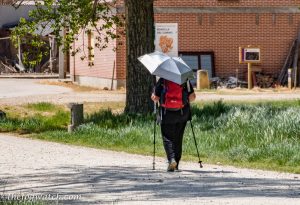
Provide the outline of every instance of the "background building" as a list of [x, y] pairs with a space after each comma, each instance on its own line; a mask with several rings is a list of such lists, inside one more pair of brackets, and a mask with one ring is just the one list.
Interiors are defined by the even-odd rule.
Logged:
[[[239, 64], [239, 47], [248, 45], [259, 46], [261, 50], [261, 56], [262, 62], [256, 65], [256, 69], [260, 70], [264, 73], [270, 74], [275, 77], [279, 75], [291, 47], [298, 34], [299, 30], [300, 10], [299, 11], [300, 0], [201, 0], [197, 1], [183, 0], [155, 0], [155, 23], [178, 23], [178, 47], [179, 55], [194, 69], [202, 69], [209, 70], [210, 77], [216, 76], [221, 77], [236, 76], [237, 71], [240, 78], [246, 79], [247, 65], [243, 64]], [[71, 73], [75, 78], [76, 81], [86, 85], [93, 85], [99, 87], [110, 87], [112, 82], [114, 88], [120, 87], [124, 86], [126, 75], [126, 43], [124, 37], [110, 43], [110, 47], [100, 52], [95, 49], [95, 57], [94, 62], [95, 66], [89, 67], [87, 62], [80, 60], [80, 56], [75, 57], [71, 63]], [[123, 1], [119, 0], [116, 11], [120, 13], [124, 12]], [[114, 46], [118, 48], [116, 52], [111, 51]]]

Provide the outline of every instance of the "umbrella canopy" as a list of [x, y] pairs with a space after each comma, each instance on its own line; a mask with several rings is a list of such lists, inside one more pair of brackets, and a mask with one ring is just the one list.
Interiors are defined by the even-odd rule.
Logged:
[[177, 57], [170, 57], [167, 55], [158, 51], [156, 51], [156, 52], [144, 55], [138, 58], [138, 59], [148, 70], [152, 75], [155, 75], [165, 79], [176, 83], [181, 85], [182, 84], [186, 82], [187, 80], [194, 79], [193, 71], [192, 70], [181, 58]]

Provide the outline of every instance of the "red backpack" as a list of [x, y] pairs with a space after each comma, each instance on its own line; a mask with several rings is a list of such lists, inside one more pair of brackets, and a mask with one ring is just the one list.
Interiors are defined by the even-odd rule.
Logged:
[[162, 103], [162, 107], [169, 109], [179, 109], [183, 108], [185, 104], [183, 101], [183, 87], [180, 85], [170, 81], [166, 80], [164, 80], [164, 98]]

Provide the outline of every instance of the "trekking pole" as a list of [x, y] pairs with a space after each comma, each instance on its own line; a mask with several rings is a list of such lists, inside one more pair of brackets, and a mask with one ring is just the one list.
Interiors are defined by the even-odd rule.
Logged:
[[203, 168], [202, 161], [200, 159], [199, 151], [198, 150], [197, 141], [196, 140], [194, 131], [192, 121], [190, 120], [191, 127], [192, 131], [195, 144], [195, 146], [196, 148], [199, 161], [198, 163], [200, 164], [200, 168]]
[[[157, 113], [157, 102], [154, 102], [154, 111], [153, 109], [154, 115], [154, 130], [153, 145], [153, 170], [155, 170], [155, 162], [156, 146], [156, 122], [157, 124], [156, 120], [158, 119], [156, 119], [157, 115], [156, 117]], [[154, 87], [153, 88], [153, 93], [155, 93], [156, 78], [154, 75], [152, 79]]]
[[155, 162], [156, 146], [156, 112], [157, 110], [156, 103], [154, 103], [154, 117], [155, 115], [154, 122], [154, 132], [153, 147], [153, 170], [155, 170]]

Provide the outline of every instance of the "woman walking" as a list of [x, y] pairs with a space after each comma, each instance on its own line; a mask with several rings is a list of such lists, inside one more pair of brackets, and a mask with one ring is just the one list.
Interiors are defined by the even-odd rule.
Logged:
[[151, 97], [151, 98], [155, 103], [159, 102], [160, 106], [159, 115], [164, 148], [167, 156], [168, 162], [168, 166], [167, 171], [173, 172], [174, 170], [178, 170], [178, 166], [181, 158], [182, 152], [182, 144], [184, 132], [187, 122], [187, 121], [191, 120], [190, 102], [194, 101], [196, 97], [192, 86], [189, 81], [181, 85], [175, 83], [162, 78], [158, 80], [158, 81], [155, 87], [155, 90]]

